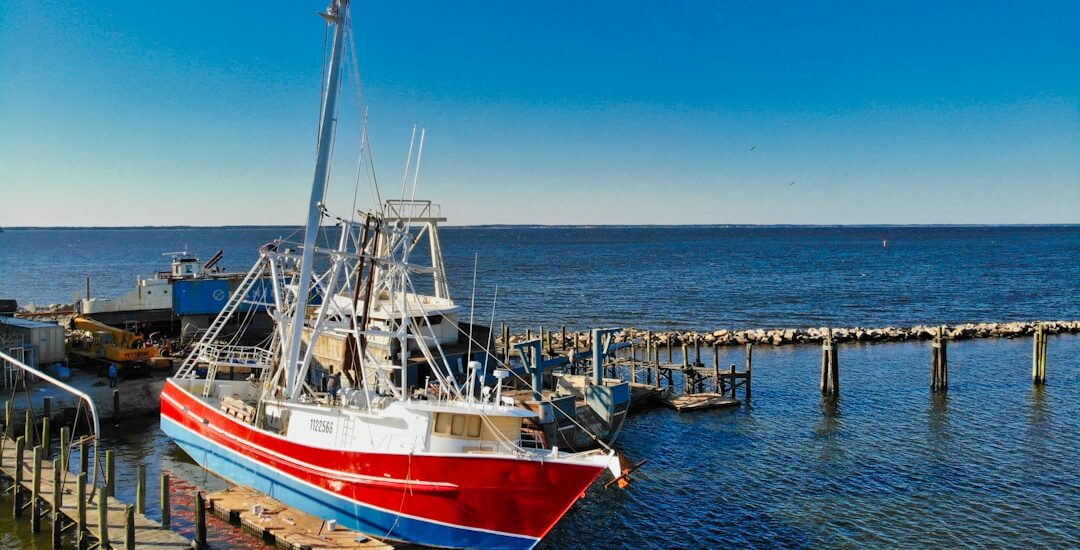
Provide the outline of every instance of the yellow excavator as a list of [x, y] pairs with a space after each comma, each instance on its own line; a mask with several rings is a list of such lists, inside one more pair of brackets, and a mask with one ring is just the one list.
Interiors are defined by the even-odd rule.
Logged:
[[148, 363], [160, 354], [159, 348], [146, 345], [142, 335], [107, 325], [86, 317], [78, 315], [71, 319], [72, 337], [70, 341], [73, 353], [93, 358], [102, 359], [114, 362], [127, 363], [137, 362]]

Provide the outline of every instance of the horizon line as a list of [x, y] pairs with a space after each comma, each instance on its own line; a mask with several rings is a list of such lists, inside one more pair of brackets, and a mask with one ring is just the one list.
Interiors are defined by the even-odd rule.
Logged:
[[[1056, 228], [1073, 227], [1080, 227], [1080, 222], [1074, 223], [875, 223], [871, 224], [851, 223], [821, 224], [779, 223], [769, 224], [722, 223], [654, 224], [532, 224], [528, 223], [516, 224], [495, 223], [491, 224], [452, 224], [440, 225], [444, 228], [636, 228], [666, 228], [689, 227], [712, 228], [911, 228], [955, 228], [1000, 227]], [[271, 224], [263, 225], [230, 225], [156, 225], [112, 226], [18, 226], [0, 227], [0, 233], [7, 231], [44, 230], [125, 230], [144, 229], [155, 230], [178, 229], [303, 229], [302, 225]], [[335, 226], [330, 225], [325, 227], [330, 228]]]

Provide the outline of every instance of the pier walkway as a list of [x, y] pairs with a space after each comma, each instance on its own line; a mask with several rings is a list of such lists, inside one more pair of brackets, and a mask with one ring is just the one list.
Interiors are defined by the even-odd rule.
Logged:
[[[141, 514], [133, 512], [131, 530], [135, 538], [129, 542], [127, 534], [129, 506], [114, 497], [106, 497], [105, 513], [104, 547], [170, 550], [191, 548], [193, 542]], [[41, 460], [39, 476], [35, 476], [33, 448], [25, 450], [21, 463], [17, 464], [16, 443], [5, 437], [2, 442], [3, 449], [0, 471], [6, 477], [19, 480], [19, 484], [24, 491], [33, 495], [35, 482], [38, 486], [37, 496], [50, 510], [54, 509], [54, 473], [52, 460]], [[60, 512], [63, 530], [69, 527], [76, 528], [79, 516], [78, 485], [79, 476], [71, 472], [60, 471]], [[96, 539], [100, 539], [102, 535], [98, 498], [98, 487], [86, 483], [82, 491], [87, 497], [84, 509], [84, 530]], [[34, 519], [35, 507], [40, 504], [33, 502], [29, 499], [15, 498], [16, 506], [22, 506], [26, 510], [16, 510], [16, 515], [25, 514], [40, 527], [40, 519]], [[54, 526], [54, 540], [60, 537]], [[53, 517], [50, 521], [55, 522], [58, 518]]]

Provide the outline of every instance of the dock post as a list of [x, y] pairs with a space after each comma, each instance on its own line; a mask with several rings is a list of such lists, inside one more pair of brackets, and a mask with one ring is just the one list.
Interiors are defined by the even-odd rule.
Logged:
[[1044, 385], [1046, 381], [1047, 334], [1045, 326], [1041, 323], [1036, 326], [1034, 337], [1033, 362], [1032, 380], [1034, 385]]
[[714, 392], [723, 395], [719, 370], [719, 345], [714, 343], [713, 350], [713, 372]]
[[41, 521], [40, 510], [38, 503], [40, 496], [40, 492], [42, 468], [42, 447], [39, 445], [34, 447], [33, 456], [32, 490], [30, 503], [31, 519], [31, 530], [36, 533], [41, 531]]
[[15, 464], [13, 492], [13, 498], [14, 502], [13, 509], [13, 518], [19, 518], [22, 514], [22, 495], [21, 486], [23, 478], [23, 466], [25, 443], [24, 437], [19, 437], [15, 443]]
[[76, 524], [76, 542], [78, 550], [84, 550], [87, 546], [86, 530], [87, 526], [86, 515], [86, 498], [87, 474], [84, 472], [78, 475], [76, 491], [77, 505]]
[[193, 546], [198, 549], [202, 549], [207, 548], [206, 531], [206, 513], [204, 495], [199, 490], [196, 494], [195, 503], [195, 539], [193, 542]]
[[136, 507], [138, 513], [145, 514], [146, 482], [146, 464], [139, 464], [137, 468]]
[[41, 439], [41, 446], [42, 446], [44, 455], [48, 456], [49, 452], [50, 440], [50, 432], [49, 417], [45, 415], [42, 420]]
[[97, 497], [98, 526], [99, 526], [98, 532], [99, 548], [109, 548], [109, 539], [107, 509], [107, 496], [105, 487], [99, 487]]
[[169, 475], [163, 473], [161, 476], [161, 496], [160, 500], [161, 504], [161, 521], [163, 529], [171, 529], [170, 492], [170, 480]]
[[84, 437], [79, 440], [80, 466], [80, 473], [87, 475], [89, 467], [88, 444], [88, 440]]
[[503, 362], [504, 366], [509, 366], [510, 358], [510, 352], [511, 348], [510, 343], [510, 332], [509, 327], [506, 323], [502, 323], [503, 354]]
[[113, 406], [113, 419], [120, 419], [120, 393], [118, 389], [114, 389], [112, 392]]
[[736, 399], [736, 366], [733, 362], [729, 367], [730, 387], [730, 395], [731, 399]]
[[822, 395], [832, 397], [838, 396], [839, 392], [839, 382], [837, 350], [830, 331], [827, 335], [822, 347], [821, 388]]
[[682, 362], [682, 366], [684, 377], [684, 387], [683, 392], [687, 394], [693, 393], [695, 392], [694, 383], [692, 382], [692, 378], [690, 374], [689, 365], [688, 347], [685, 343], [681, 344]]
[[566, 334], [566, 326], [561, 324], [560, 329], [561, 338], [560, 336], [560, 344], [563, 350], [568, 349], [571, 347], [567, 345]]
[[655, 386], [658, 391], [661, 386], [660, 374], [659, 359], [659, 348], [654, 346], [654, 364], [653, 371], [654, 369]]
[[56, 458], [53, 462], [52, 497], [51, 515], [52, 519], [51, 529], [52, 545], [53, 548], [60, 548], [61, 544], [62, 520], [62, 515], [61, 511], [62, 505], [61, 465], [62, 460]]
[[107, 495], [111, 497], [115, 495], [115, 456], [113, 450], [110, 449], [105, 452], [105, 475], [106, 473], [105, 487]]
[[135, 513], [133, 505], [127, 505], [125, 508], [125, 542], [124, 544], [125, 550], [135, 550], [136, 546], [135, 541], [135, 523], [134, 516]]
[[51, 417], [52, 402], [53, 398], [51, 396], [47, 396], [43, 398], [43, 417], [47, 418]]
[[66, 471], [69, 469], [70, 457], [70, 447], [69, 443], [70, 433], [70, 429], [63, 425], [60, 429], [60, 449], [61, 465], [62, 469]]
[[938, 332], [932, 343], [932, 371], [931, 388], [932, 392], [942, 392], [947, 391], [948, 387], [947, 378], [948, 369], [947, 356], [947, 340], [944, 326], [938, 328]]
[[12, 400], [5, 401], [5, 437], [14, 440], [14, 404]]
[[701, 342], [700, 338], [695, 338], [694, 342], [695, 358], [694, 365], [697, 366], [704, 365], [701, 361]]
[[753, 343], [746, 343], [746, 355], [745, 378], [745, 398], [748, 402], [751, 398], [752, 367], [752, 353]]
[[35, 439], [33, 418], [31, 409], [26, 409], [24, 416], [24, 435], [25, 445], [32, 447]]
[[713, 349], [713, 375], [714, 389], [715, 393], [723, 394], [722, 387], [723, 382], [720, 376], [719, 361], [719, 344], [714, 342]]

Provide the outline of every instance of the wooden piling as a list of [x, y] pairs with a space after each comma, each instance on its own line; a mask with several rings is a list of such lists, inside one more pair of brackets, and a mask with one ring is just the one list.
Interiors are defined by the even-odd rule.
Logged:
[[566, 326], [561, 324], [560, 329], [560, 344], [563, 349], [567, 349], [571, 346], [568, 346], [566, 336]]
[[105, 452], [105, 473], [106, 477], [105, 484], [106, 494], [111, 497], [115, 496], [115, 456], [113, 450], [110, 449]]
[[76, 523], [76, 542], [78, 550], [85, 550], [87, 546], [87, 529], [86, 500], [87, 474], [83, 472], [77, 476], [76, 498], [77, 500]]
[[163, 473], [161, 476], [161, 495], [160, 499], [161, 507], [161, 521], [163, 529], [169, 529], [171, 525], [170, 492], [170, 480], [169, 475]]
[[822, 347], [821, 390], [822, 395], [831, 397], [835, 397], [839, 395], [839, 372], [837, 348], [832, 338], [831, 331], [827, 335]]
[[60, 429], [60, 455], [62, 468], [64, 471], [68, 471], [70, 466], [70, 447], [69, 443], [70, 433], [70, 429], [63, 425]]
[[5, 436], [9, 439], [14, 440], [14, 404], [12, 400], [5, 401]]
[[1033, 362], [1032, 379], [1034, 385], [1044, 385], [1046, 381], [1047, 336], [1045, 324], [1039, 323], [1036, 327], [1034, 335]]
[[89, 449], [88, 441], [85, 437], [81, 438], [79, 443], [80, 453], [80, 472], [84, 475], [88, 474], [89, 464], [88, 447]]
[[502, 326], [503, 352], [503, 365], [508, 367], [510, 359], [510, 352], [511, 348], [510, 339], [510, 330], [507, 324], [503, 323]]
[[42, 447], [39, 445], [34, 447], [33, 454], [32, 485], [31, 499], [29, 504], [31, 515], [31, 530], [35, 533], [40, 532], [41, 528], [41, 521], [40, 510], [38, 503], [40, 496], [42, 468]]
[[50, 425], [48, 416], [44, 416], [42, 420], [41, 439], [41, 445], [45, 456], [48, 456], [49, 452], [50, 439]]
[[113, 419], [120, 419], [120, 393], [118, 389], [114, 389], [112, 392], [113, 406]]
[[653, 368], [654, 372], [655, 386], [658, 391], [661, 387], [660, 370], [659, 348], [654, 347], [654, 364]]
[[47, 396], [43, 398], [43, 417], [47, 419], [51, 417], [52, 405], [53, 397]]
[[141, 514], [145, 514], [146, 482], [146, 464], [139, 464], [137, 468], [136, 507], [136, 510]]
[[32, 448], [35, 444], [35, 439], [33, 418], [31, 409], [26, 409], [24, 416], [24, 440], [26, 445]]
[[15, 453], [13, 497], [13, 518], [19, 518], [22, 514], [22, 490], [23, 470], [22, 466], [24, 458], [25, 444], [25, 437], [20, 437], [16, 440], [15, 449]]
[[746, 352], [745, 377], [745, 397], [746, 401], [750, 401], [752, 392], [751, 390], [752, 376], [752, 354], [753, 344], [748, 342], [745, 346]]
[[932, 343], [932, 356], [931, 389], [934, 392], [945, 392], [948, 388], [948, 369], [947, 346], [947, 337], [946, 328], [943, 326], [938, 328], [938, 331]]
[[136, 546], [135, 541], [135, 508], [131, 505], [127, 505], [125, 508], [125, 542], [124, 544], [125, 550], [135, 550]]
[[98, 530], [98, 540], [99, 544], [98, 548], [109, 548], [109, 537], [107, 511], [107, 500], [108, 496], [105, 487], [99, 487], [97, 494]]
[[55, 549], [61, 547], [62, 519], [62, 494], [61, 473], [62, 459], [54, 459], [53, 466], [51, 516], [52, 520], [51, 527], [51, 533], [52, 547]]
[[203, 549], [207, 548], [206, 526], [206, 513], [205, 498], [202, 492], [198, 491], [195, 496], [195, 538], [192, 545], [197, 549]]

